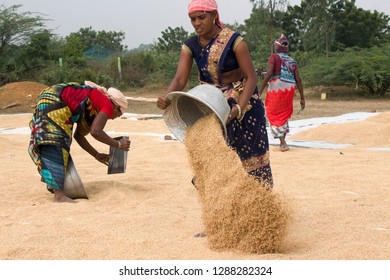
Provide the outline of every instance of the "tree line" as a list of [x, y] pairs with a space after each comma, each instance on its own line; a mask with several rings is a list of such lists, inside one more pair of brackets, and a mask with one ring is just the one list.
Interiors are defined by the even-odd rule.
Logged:
[[[390, 85], [390, 35], [389, 16], [377, 11], [373, 12], [356, 7], [354, 0], [303, 0], [300, 5], [290, 6], [287, 0], [249, 0], [253, 6], [250, 16], [243, 24], [231, 23], [226, 25], [241, 33], [247, 42], [255, 65], [259, 72], [265, 71], [274, 40], [282, 33], [289, 38], [291, 55], [298, 61], [302, 78], [305, 86], [346, 86], [358, 88], [372, 95], [386, 96]], [[89, 27], [85, 27], [64, 37], [57, 36], [45, 24], [47, 20], [39, 14], [28, 12], [19, 12], [21, 5], [6, 7], [3, 4], [0, 8], [0, 85], [12, 82], [26, 80], [41, 82], [48, 85], [62, 82], [91, 80], [106, 86], [115, 85], [124, 88], [159, 87], [167, 85], [174, 75], [182, 43], [190, 36], [196, 35], [187, 31], [182, 27], [169, 27], [162, 31], [160, 36], [154, 44], [142, 45], [135, 49], [128, 50], [124, 43], [125, 33], [113, 31], [96, 31]], [[197, 83], [196, 73], [190, 80], [189, 88]]]

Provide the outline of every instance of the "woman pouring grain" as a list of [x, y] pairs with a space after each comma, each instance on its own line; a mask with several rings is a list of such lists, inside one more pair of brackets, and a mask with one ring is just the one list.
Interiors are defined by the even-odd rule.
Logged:
[[[219, 16], [217, 3], [213, 0], [192, 0], [188, 7], [188, 15], [197, 35], [190, 38], [183, 44], [176, 73], [166, 92], [181, 91], [187, 84], [194, 60], [197, 64], [200, 82], [202, 84], [209, 84], [217, 87], [223, 91], [231, 109], [227, 125], [227, 143], [239, 156], [246, 171], [260, 182], [267, 188], [273, 188], [273, 181], [269, 157], [269, 146], [266, 126], [264, 106], [258, 94], [256, 72], [251, 59], [247, 45], [242, 36], [222, 24]], [[164, 95], [158, 98], [157, 107], [163, 110], [170, 106], [170, 101]]]

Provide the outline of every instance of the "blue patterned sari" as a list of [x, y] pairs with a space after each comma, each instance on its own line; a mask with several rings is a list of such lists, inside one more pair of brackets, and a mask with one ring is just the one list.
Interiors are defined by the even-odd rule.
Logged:
[[[243, 117], [239, 120], [235, 118], [227, 124], [228, 145], [238, 154], [246, 171], [262, 183], [268, 188], [273, 188], [273, 180], [270, 166], [268, 137], [266, 127], [265, 111], [263, 103], [258, 95], [257, 86], [246, 107], [243, 111]], [[235, 47], [243, 39], [239, 34], [226, 27], [214, 37], [206, 47], [202, 47], [199, 42], [197, 36], [192, 37], [184, 43], [183, 49], [191, 54], [196, 62], [198, 69], [199, 80], [201, 84], [210, 84], [216, 86], [224, 92], [230, 107], [234, 106], [238, 100], [239, 94], [243, 91], [245, 84], [245, 79], [240, 80], [232, 83], [224, 84], [221, 81], [222, 73], [231, 71], [240, 67], [233, 51]]]

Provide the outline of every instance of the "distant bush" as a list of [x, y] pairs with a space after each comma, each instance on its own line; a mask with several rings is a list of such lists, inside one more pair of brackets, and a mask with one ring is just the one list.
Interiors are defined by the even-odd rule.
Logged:
[[344, 52], [331, 53], [330, 57], [318, 57], [313, 59], [311, 64], [309, 64], [300, 69], [300, 73], [306, 86], [328, 86], [332, 85], [337, 86], [353, 86], [357, 88], [361, 88], [375, 96], [385, 96], [390, 86], [390, 43], [381, 48], [377, 47], [361, 50], [348, 49]]

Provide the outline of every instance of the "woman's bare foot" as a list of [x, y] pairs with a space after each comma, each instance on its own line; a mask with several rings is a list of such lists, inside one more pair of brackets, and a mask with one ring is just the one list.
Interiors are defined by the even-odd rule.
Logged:
[[53, 188], [54, 192], [54, 196], [53, 201], [59, 203], [65, 202], [72, 203], [77, 203], [76, 201], [64, 195], [64, 192], [60, 190], [54, 189]]
[[206, 235], [206, 234], [203, 230], [203, 232], [198, 233], [194, 235], [194, 237], [201, 238], [205, 237]]
[[280, 144], [280, 149], [279, 147], [280, 151], [284, 152], [289, 150], [289, 148], [287, 144]]
[[280, 148], [279, 146], [280, 151], [284, 152], [289, 150], [289, 146], [287, 144], [285, 140], [285, 137], [279, 137], [280, 143]]

